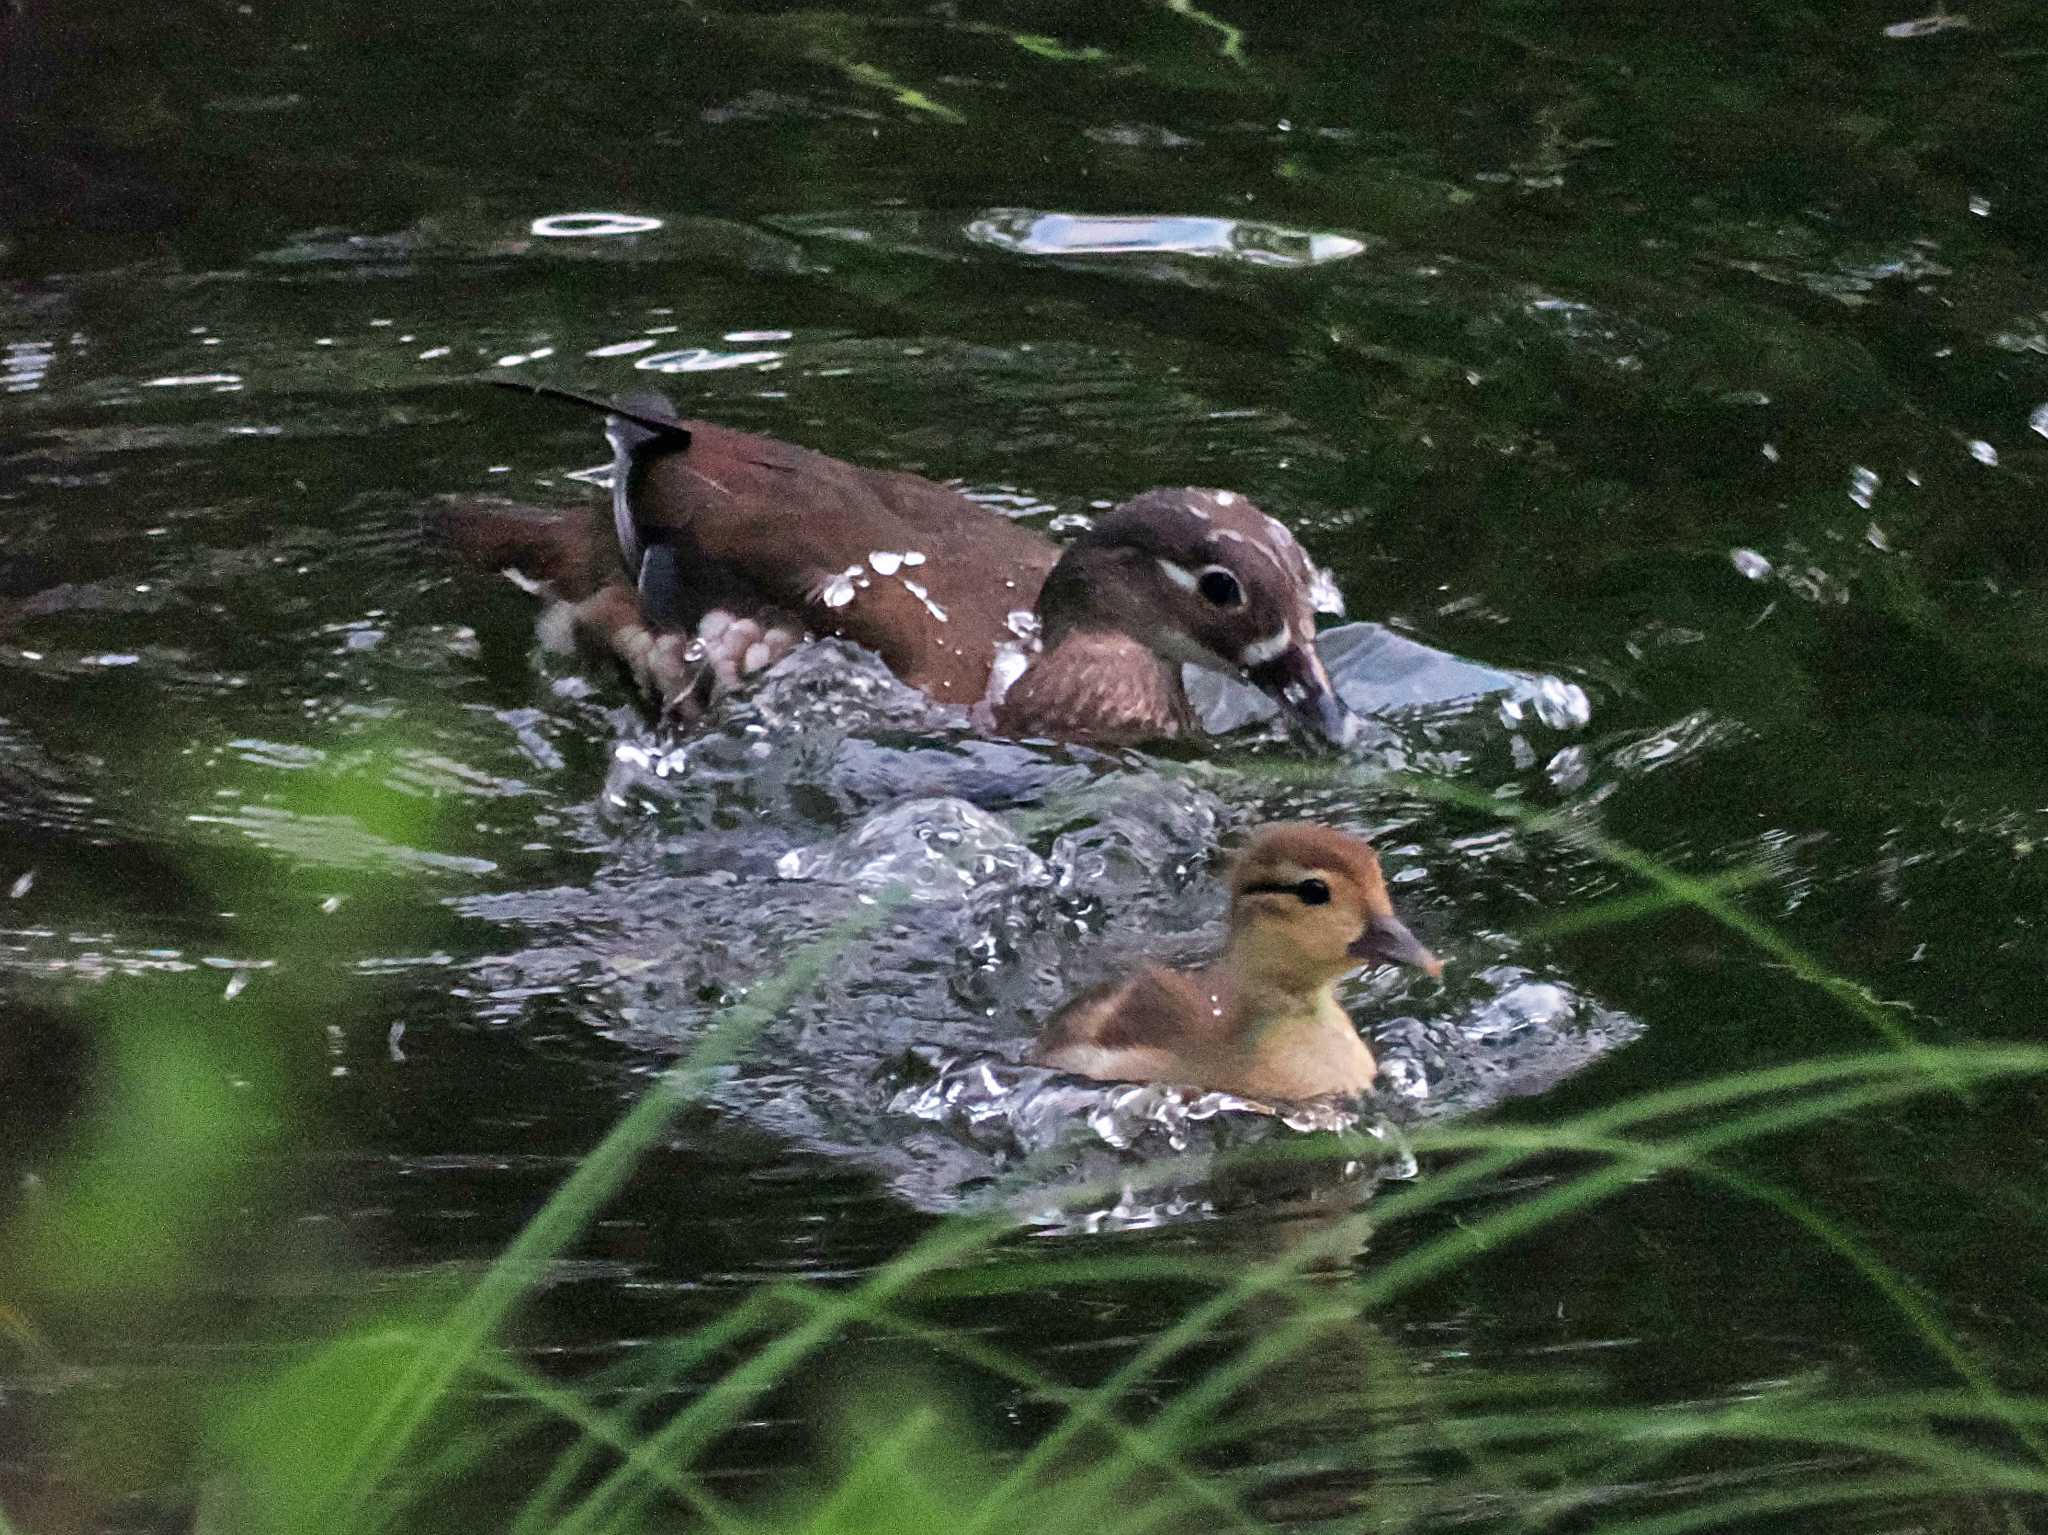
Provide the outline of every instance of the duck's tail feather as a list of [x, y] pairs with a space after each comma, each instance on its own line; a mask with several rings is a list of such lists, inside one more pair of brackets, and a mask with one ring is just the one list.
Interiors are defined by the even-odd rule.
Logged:
[[630, 394], [614, 402], [554, 386], [512, 379], [494, 378], [485, 381], [493, 385], [575, 405], [604, 415], [606, 436], [613, 449], [612, 492], [615, 528], [623, 564], [637, 583], [643, 579], [648, 545], [635, 512], [640, 471], [656, 460], [688, 449], [692, 441], [689, 429], [678, 421], [673, 403], [652, 390]]
[[507, 378], [491, 378], [483, 381], [491, 386], [568, 403], [607, 416], [624, 425], [639, 429], [646, 437], [634, 439], [634, 447], [641, 441], [664, 439], [672, 446], [687, 446], [690, 436], [689, 430], [675, 419], [675, 408], [665, 397], [651, 391], [632, 394], [614, 402], [552, 385]]

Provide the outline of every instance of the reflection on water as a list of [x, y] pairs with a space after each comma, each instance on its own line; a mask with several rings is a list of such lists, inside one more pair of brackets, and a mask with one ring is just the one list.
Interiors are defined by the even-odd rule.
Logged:
[[1337, 233], [1302, 231], [1242, 220], [1181, 216], [1123, 217], [997, 209], [981, 214], [966, 227], [969, 239], [1026, 255], [1059, 256], [1172, 254], [1224, 258], [1260, 266], [1311, 266], [1353, 258], [1368, 249], [1365, 241]]
[[[1085, 1136], [1073, 1165], [1111, 1191], [1060, 1229], [1169, 1224], [1151, 1240], [1233, 1260], [1266, 1255], [1259, 1200], [1203, 1180], [1154, 1191], [1138, 1175], [1183, 1142], [1322, 1134], [1160, 1093], [1036, 1080], [1014, 1061], [1052, 1006], [1137, 955], [1198, 962], [1220, 939], [1219, 851], [1264, 818], [1322, 818], [1373, 835], [1445, 981], [1371, 973], [1345, 994], [1385, 1061], [1377, 1117], [1558, 1111], [1871, 1042], [1796, 973], [1576, 846], [1578, 829], [1650, 850], [1887, 1001], [1916, 1038], [2031, 1030], [2048, 887], [2040, 486], [2048, 477], [2048, 333], [2036, 19], [2021, 6], [1917, 17], [1750, 4], [1728, 13], [1541, 7], [1053, 6], [1031, 35], [969, 8], [707, 9], [680, 32], [514, 0], [469, 12], [139, 6], [0, 8], [0, 400], [0, 890], [2, 1197], [28, 1199], [57, 1177], [90, 1052], [62, 1042], [117, 1007], [253, 1052], [274, 996], [315, 994], [271, 1118], [308, 1136], [282, 1152], [297, 1201], [273, 1228], [239, 1215], [210, 1296], [59, 1347], [93, 1361], [81, 1374], [0, 1361], [0, 1500], [54, 1484], [65, 1449], [16, 1430], [49, 1400], [140, 1401], [294, 1293], [358, 1302], [388, 1275], [485, 1262], [601, 1133], [639, 1082], [877, 887], [916, 890], [720, 1081], [562, 1269], [575, 1295], [532, 1324], [540, 1348], [627, 1352], [767, 1279], [866, 1273], [1015, 1169], [1015, 1118]], [[1344, 775], [1261, 733], [1262, 699], [1195, 679], [1221, 749], [1173, 760], [980, 740], [864, 659], [815, 645], [691, 741], [649, 737], [611, 678], [534, 656], [525, 600], [442, 560], [420, 512], [449, 493], [589, 505], [590, 424], [513, 411], [472, 380], [500, 359], [530, 376], [612, 393], [663, 370], [697, 413], [867, 463], [957, 477], [967, 494], [1060, 530], [1150, 483], [1237, 486], [1299, 531], [1360, 621], [1323, 637], [1340, 688], [1378, 727]], [[1654, 1406], [1749, 1399], [1758, 1383], [1822, 1375], [1870, 1390], [1928, 1385], [1894, 1315], [1811, 1263], [1758, 1264], [1786, 1229], [1668, 1177], [1389, 1313], [1388, 1335], [1475, 1388], [1632, 1339], [1617, 1389]], [[1753, 1148], [1757, 1172], [1866, 1234], [2017, 1391], [2039, 1374], [2027, 1188], [2041, 1172], [2030, 1102], [1972, 1105]], [[985, 1303], [970, 1317], [1063, 1382], [1170, 1323], [1168, 1304]], [[1388, 766], [1446, 775], [1475, 801], [1557, 813], [1558, 837], [1375, 779]], [[1416, 1520], [1528, 1512], [1511, 1492], [1463, 1508], [1432, 1501], [1441, 1464], [1406, 1457], [1378, 1485], [1413, 1492]], [[890, 1109], [915, 1051], [973, 1123]], [[774, 1472], [803, 1458], [771, 1422], [735, 1439], [735, 1464]], [[348, 1257], [292, 1288], [255, 1260], [307, 1251], [314, 1232]], [[1343, 1209], [1372, 1190], [1379, 1163], [1304, 1196]]]

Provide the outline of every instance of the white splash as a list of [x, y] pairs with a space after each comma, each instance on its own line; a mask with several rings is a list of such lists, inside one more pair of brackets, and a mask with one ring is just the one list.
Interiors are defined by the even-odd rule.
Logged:
[[819, 600], [827, 607], [837, 609], [850, 604], [855, 596], [854, 578], [861, 574], [861, 568], [855, 565], [830, 577], [819, 592]]
[[876, 573], [885, 576], [895, 575], [903, 563], [903, 556], [899, 553], [887, 551], [871, 551], [868, 556], [868, 563]]
[[1007, 642], [997, 647], [984, 700], [990, 708], [1001, 705], [1010, 690], [1029, 668], [1030, 658], [1022, 647], [1014, 643]]
[[1312, 608], [1316, 611], [1339, 617], [1344, 616], [1345, 608], [1343, 596], [1330, 569], [1311, 566], [1308, 593]]
[[948, 621], [947, 611], [931, 600], [927, 588], [920, 584], [907, 578], [902, 578], [906, 590], [919, 599], [934, 618], [941, 623]]

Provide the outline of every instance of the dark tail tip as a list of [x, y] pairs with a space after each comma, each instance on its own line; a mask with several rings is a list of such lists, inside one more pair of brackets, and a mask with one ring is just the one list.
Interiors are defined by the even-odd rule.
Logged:
[[[495, 387], [572, 404], [597, 413], [631, 423], [662, 439], [681, 439], [681, 445], [688, 445], [689, 431], [673, 418], [673, 408], [658, 395], [638, 393], [625, 403], [616, 403], [551, 385], [510, 378], [486, 378], [484, 382]], [[655, 406], [667, 408], [670, 413], [666, 419], [654, 413]]]

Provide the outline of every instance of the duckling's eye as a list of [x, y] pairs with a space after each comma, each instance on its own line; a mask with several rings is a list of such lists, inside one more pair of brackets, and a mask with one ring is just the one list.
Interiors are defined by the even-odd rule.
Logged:
[[1310, 878], [1302, 881], [1294, 887], [1294, 893], [1304, 905], [1315, 906], [1326, 904], [1331, 900], [1331, 892], [1326, 882], [1320, 879]]
[[1234, 574], [1223, 566], [1209, 566], [1198, 574], [1197, 589], [1202, 597], [1215, 606], [1227, 608], [1242, 606], [1245, 600], [1241, 586]]

